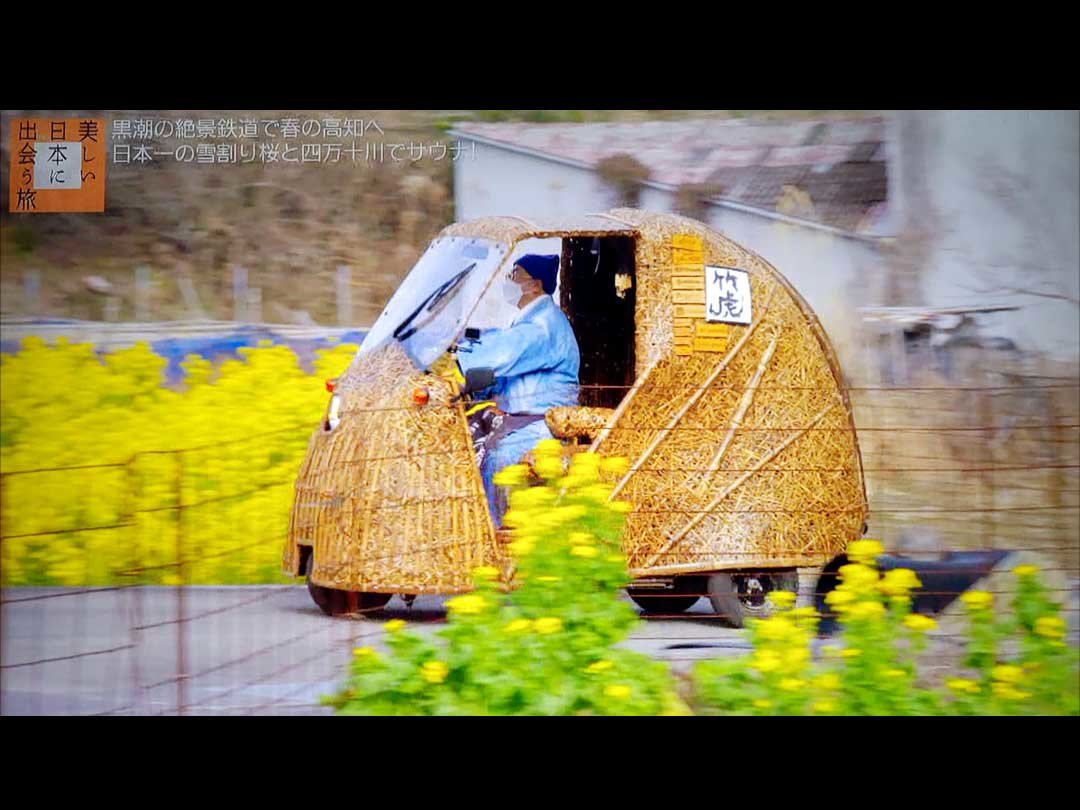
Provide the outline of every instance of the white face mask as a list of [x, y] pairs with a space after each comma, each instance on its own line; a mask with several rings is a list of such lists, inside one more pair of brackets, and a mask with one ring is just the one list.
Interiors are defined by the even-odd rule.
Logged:
[[513, 307], [517, 307], [520, 300], [524, 293], [520, 286], [508, 278], [504, 278], [501, 292], [506, 302]]

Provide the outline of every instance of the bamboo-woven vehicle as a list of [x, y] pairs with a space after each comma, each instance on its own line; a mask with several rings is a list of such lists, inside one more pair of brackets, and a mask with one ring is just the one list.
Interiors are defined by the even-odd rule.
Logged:
[[707, 594], [716, 610], [736, 624], [765, 608], [769, 590], [795, 588], [797, 568], [820, 568], [863, 532], [868, 507], [852, 413], [835, 353], [816, 316], [789, 283], [763, 259], [692, 219], [625, 209], [552, 223], [534, 223], [518, 217], [492, 217], [451, 225], [440, 234], [392, 298], [336, 386], [327, 413], [312, 436], [298, 479], [283, 563], [285, 573], [307, 576], [313, 597], [328, 614], [381, 607], [394, 596], [468, 591], [473, 568], [490, 564], [509, 572], [512, 563], [488, 512], [462, 402], [449, 381], [435, 373], [493, 297], [493, 283], [531, 239], [561, 239], [561, 263], [556, 299], [574, 327], [581, 354], [579, 406], [551, 410], [547, 426], [574, 451], [627, 457], [630, 469], [615, 484], [614, 498], [631, 502], [623, 543], [633, 581], [628, 593], [648, 613], [681, 612]]

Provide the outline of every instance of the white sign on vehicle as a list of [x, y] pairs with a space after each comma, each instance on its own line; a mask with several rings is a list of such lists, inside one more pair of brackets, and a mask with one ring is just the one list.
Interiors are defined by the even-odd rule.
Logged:
[[751, 289], [748, 271], [719, 266], [705, 266], [706, 303], [706, 321], [747, 325], [751, 323]]

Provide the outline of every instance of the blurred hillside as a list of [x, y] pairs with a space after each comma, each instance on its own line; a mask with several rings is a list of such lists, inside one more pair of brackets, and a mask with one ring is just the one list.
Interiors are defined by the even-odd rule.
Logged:
[[[169, 156], [141, 164], [110, 164], [105, 214], [11, 215], [4, 192], [0, 236], [0, 314], [37, 315], [95, 320], [135, 318], [135, 267], [150, 268], [145, 317], [152, 320], [183, 319], [202, 314], [213, 319], [233, 318], [233, 266], [248, 268], [248, 285], [261, 291], [261, 320], [278, 323], [337, 323], [336, 267], [351, 267], [352, 325], [368, 325], [434, 234], [454, 219], [452, 182], [453, 162], [448, 151], [443, 159], [353, 161], [345, 157], [336, 163], [237, 162], [225, 165], [181, 163]], [[7, 190], [12, 116], [92, 116], [106, 119], [111, 136], [113, 120], [201, 118], [311, 119], [356, 118], [379, 124], [364, 134], [364, 143], [449, 145], [448, 128], [461, 121], [593, 122], [743, 117], [751, 111], [549, 111], [533, 110], [409, 111], [4, 111], [0, 181]], [[752, 111], [754, 118], [818, 117], [829, 111]], [[112, 308], [94, 288], [111, 287]], [[183, 141], [149, 142], [170, 150]]]

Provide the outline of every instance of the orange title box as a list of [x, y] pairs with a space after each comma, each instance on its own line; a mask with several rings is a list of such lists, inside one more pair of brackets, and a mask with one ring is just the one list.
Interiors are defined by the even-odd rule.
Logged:
[[9, 213], [90, 212], [104, 212], [107, 145], [104, 123], [102, 119], [18, 118], [12, 121], [11, 136]]

